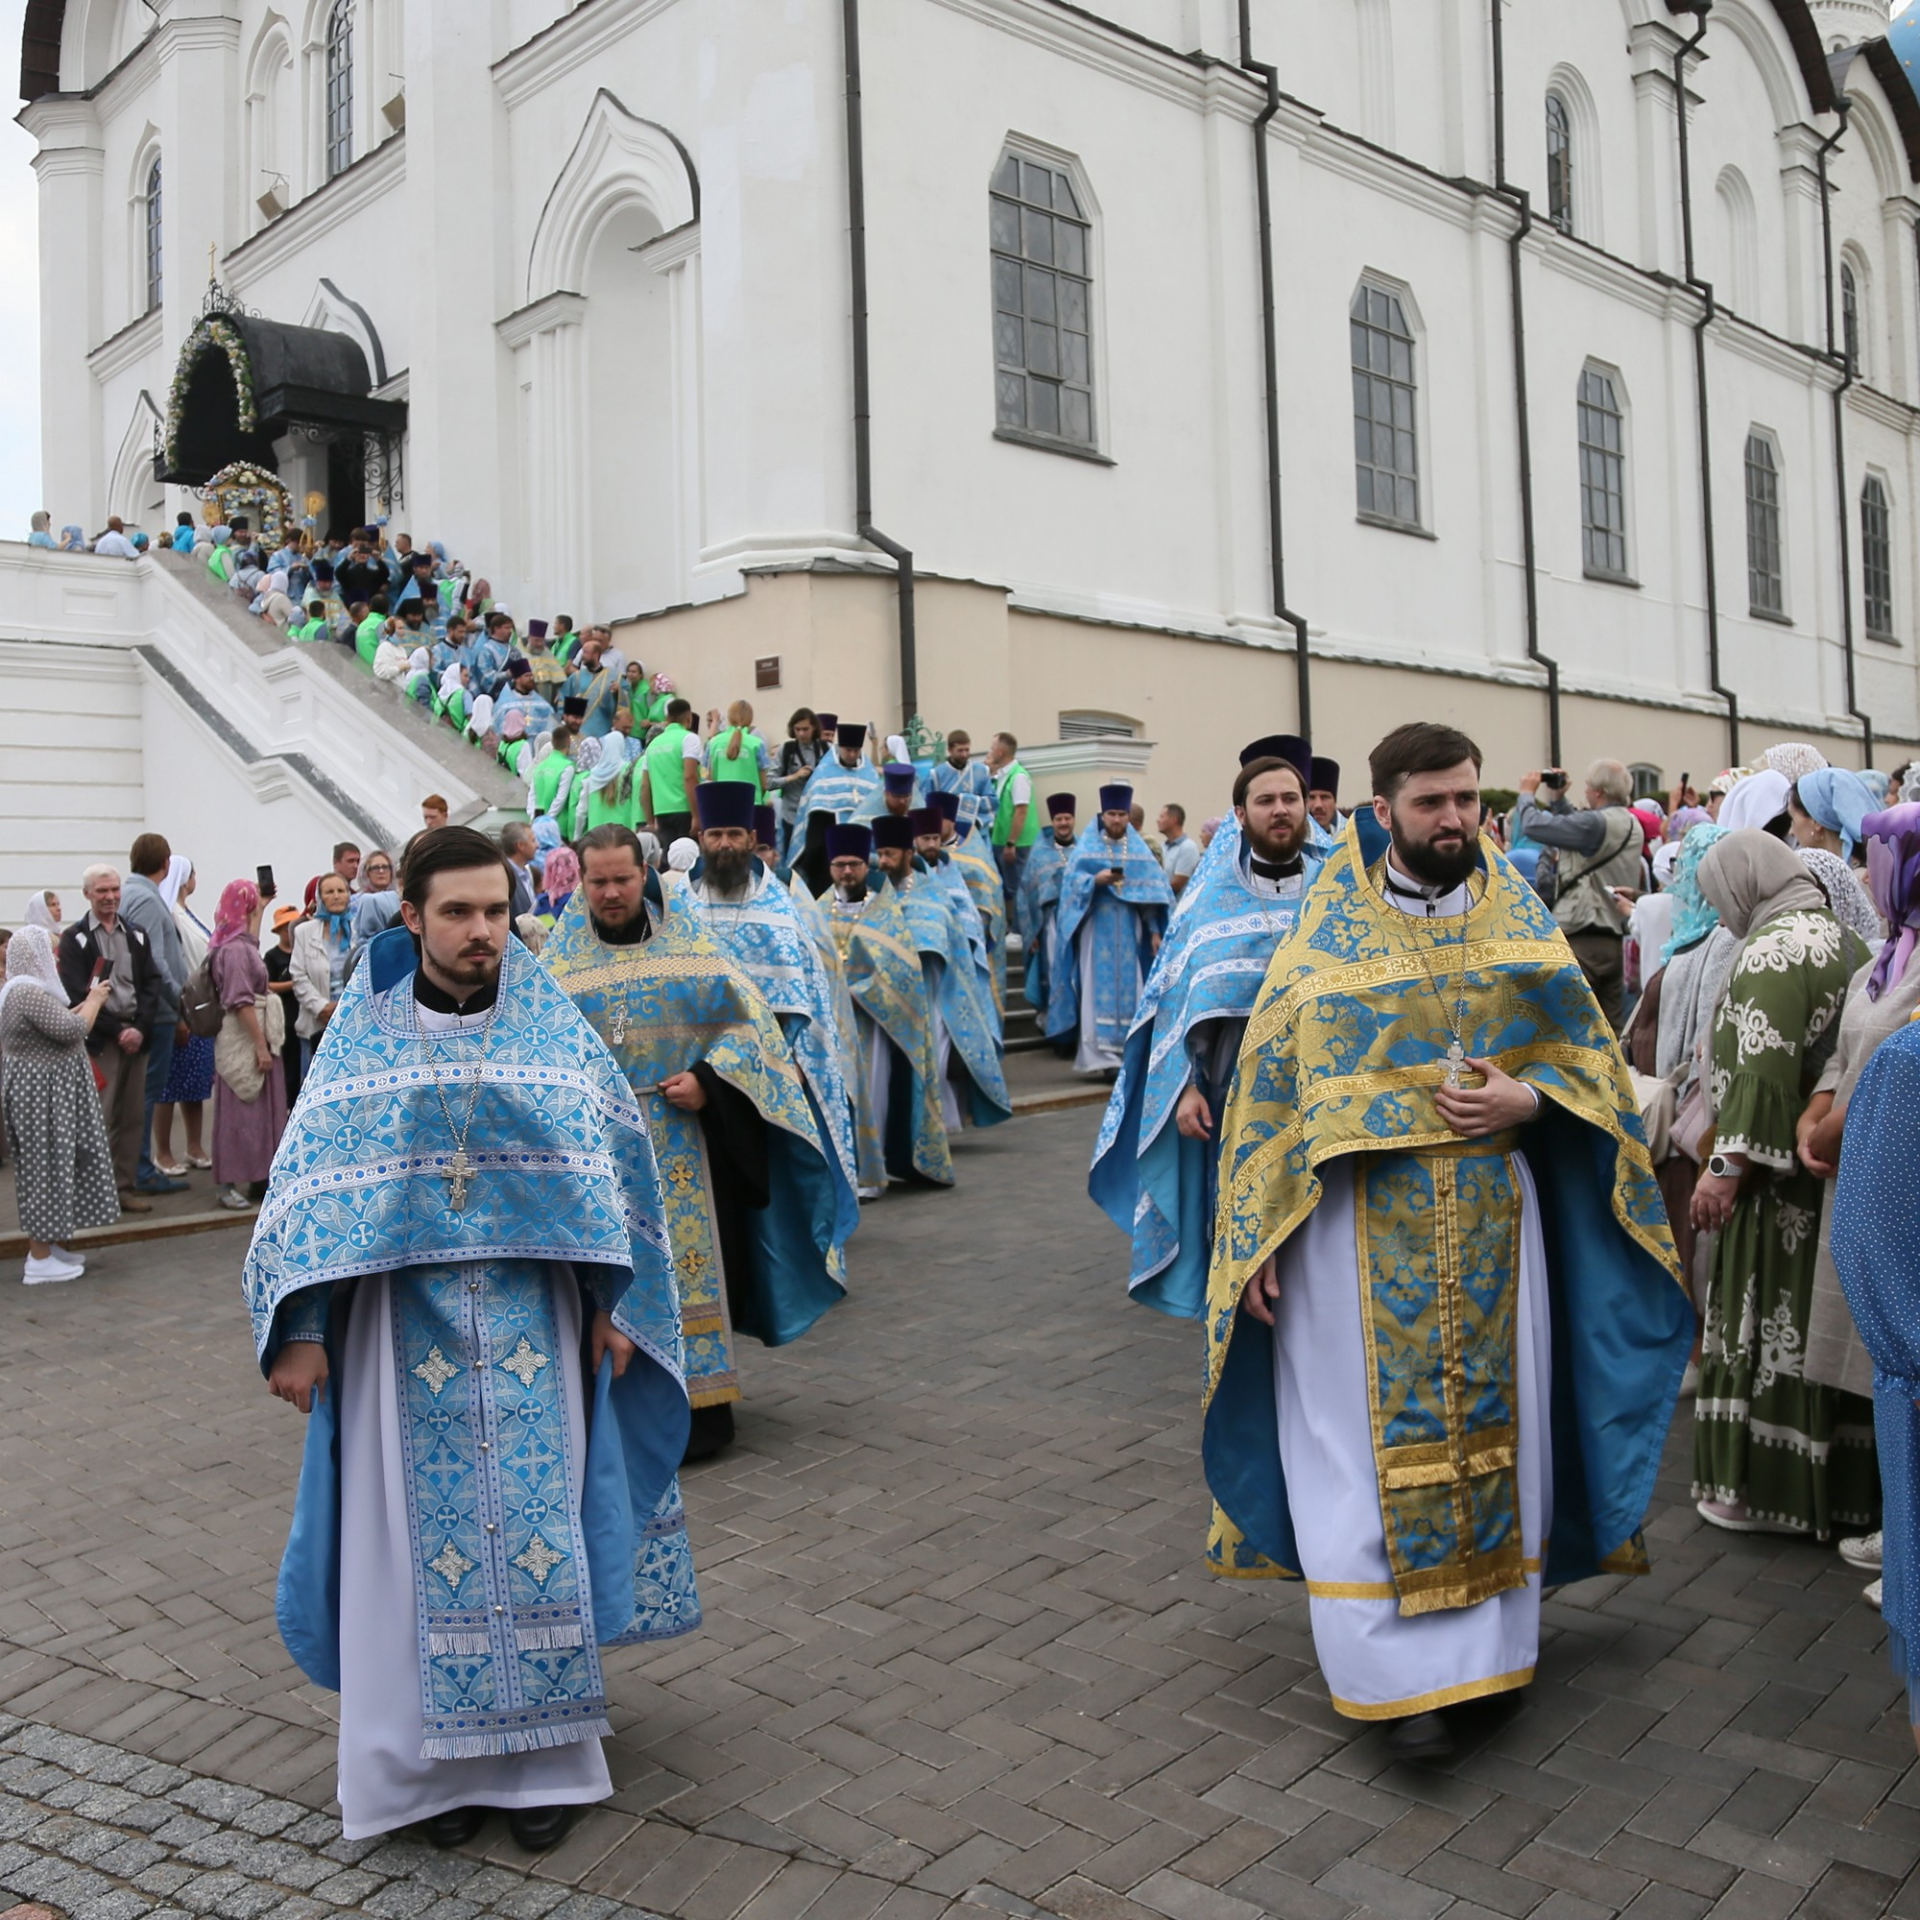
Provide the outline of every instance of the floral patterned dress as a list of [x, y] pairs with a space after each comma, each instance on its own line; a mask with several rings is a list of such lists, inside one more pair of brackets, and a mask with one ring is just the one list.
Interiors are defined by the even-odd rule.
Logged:
[[1865, 956], [1864, 944], [1825, 910], [1797, 910], [1766, 922], [1740, 954], [1713, 1031], [1711, 1069], [1718, 1152], [1746, 1155], [1750, 1171], [1713, 1253], [1696, 1405], [1694, 1495], [1729, 1504], [1745, 1503], [1750, 1519], [1826, 1538], [1836, 1529], [1878, 1526], [1880, 1497], [1871, 1401], [1806, 1381], [1804, 1364], [1822, 1197], [1821, 1182], [1796, 1159], [1795, 1128], [1824, 1061], [1852, 974]]

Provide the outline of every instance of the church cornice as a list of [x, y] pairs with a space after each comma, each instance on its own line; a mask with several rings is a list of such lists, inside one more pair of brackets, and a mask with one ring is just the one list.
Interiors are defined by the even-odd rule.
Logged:
[[105, 382], [147, 358], [160, 348], [163, 340], [163, 310], [157, 306], [150, 309], [93, 348], [88, 357], [89, 366], [97, 381]]
[[397, 132], [224, 256], [229, 285], [238, 293], [403, 184], [406, 166], [405, 130]]
[[668, 9], [675, 0], [641, 0], [641, 4], [620, 8], [587, 0], [497, 60], [491, 69], [502, 103], [511, 108], [601, 55]]

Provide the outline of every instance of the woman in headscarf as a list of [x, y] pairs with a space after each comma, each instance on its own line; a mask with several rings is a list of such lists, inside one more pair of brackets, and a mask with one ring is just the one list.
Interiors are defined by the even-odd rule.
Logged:
[[[211, 1036], [191, 1035], [176, 1042], [171, 1070], [154, 1110], [151, 1155], [168, 1177], [183, 1178], [188, 1168], [209, 1169], [212, 1163], [204, 1144], [204, 1103], [211, 1097], [214, 1077], [215, 1042]], [[192, 863], [184, 855], [174, 854], [158, 892], [173, 914], [189, 979], [207, 957], [212, 933], [187, 905], [198, 884]], [[175, 1163], [171, 1143], [175, 1107], [184, 1114], [186, 1141], [185, 1164]]]
[[542, 869], [542, 890], [536, 902], [535, 914], [550, 924], [557, 922], [580, 883], [581, 871], [578, 857], [570, 847], [563, 846], [549, 853]]
[[[1648, 897], [1667, 904], [1668, 929], [1657, 946], [1649, 930], [1642, 964], [1649, 973], [1643, 1001], [1624, 1040], [1636, 1071], [1674, 1082], [1677, 1107], [1686, 1101], [1700, 1070], [1699, 1043], [1727, 977], [1736, 943], [1700, 891], [1697, 871], [1707, 851], [1723, 836], [1710, 822], [1694, 829], [1673, 853], [1661, 894]], [[1702, 1249], [1690, 1222], [1690, 1204], [1697, 1173], [1693, 1141], [1675, 1139], [1671, 1154], [1655, 1170], [1665, 1200], [1681, 1269], [1697, 1311], [1704, 1306], [1706, 1277]], [[1646, 901], [1635, 905], [1636, 922]]]
[[[225, 1013], [217, 1040], [212, 1167], [220, 1206], [238, 1211], [253, 1204], [247, 1187], [265, 1182], [288, 1117], [285, 1078], [278, 1057], [285, 1033], [280, 998], [272, 993], [258, 937], [264, 901], [252, 880], [234, 880], [221, 894], [210, 951], [212, 979]], [[345, 882], [330, 874], [322, 888]]]
[[56, 947], [62, 931], [62, 919], [59, 895], [52, 889], [46, 889], [29, 895], [25, 911], [25, 924], [39, 927], [47, 931]]
[[1795, 851], [1765, 833], [1750, 829], [1727, 834], [1699, 864], [1700, 891], [1740, 943], [1709, 1045], [1715, 1148], [1695, 1187], [1690, 1216], [1696, 1230], [1717, 1232], [1706, 1311], [1694, 1439], [1694, 1493], [1701, 1516], [1722, 1529], [1831, 1536], [1836, 1529], [1872, 1528], [1878, 1518], [1879, 1490], [1869, 1405], [1805, 1379], [1804, 1365], [1821, 1199], [1820, 1181], [1798, 1158], [1798, 1125], [1818, 1072], [1815, 1049], [1838, 1018], [1848, 983], [1866, 954], [1865, 944], [1841, 925]]
[[1824, 755], [1809, 743], [1780, 743], [1766, 750], [1761, 757], [1762, 766], [1781, 774], [1790, 784], [1817, 770], [1824, 769], [1830, 764]]
[[1856, 872], [1838, 855], [1825, 849], [1800, 847], [1799, 857], [1820, 886], [1837, 918], [1870, 948], [1877, 947], [1883, 936], [1883, 925], [1870, 893]]
[[296, 928], [290, 970], [297, 1007], [296, 1032], [301, 1042], [303, 1072], [337, 1006], [352, 951], [352, 901], [347, 882], [335, 872], [320, 878], [311, 915]]
[[616, 729], [599, 738], [597, 759], [591, 768], [576, 772], [575, 791], [581, 796], [576, 813], [576, 836], [602, 824], [620, 824], [636, 830], [640, 823], [640, 776], [643, 748], [631, 732]]
[[52, 941], [45, 927], [30, 925], [15, 933], [7, 945], [5, 986], [0, 988], [0, 1049], [7, 1061], [0, 1083], [0, 1117], [14, 1162], [19, 1227], [29, 1242], [23, 1279], [28, 1285], [77, 1279], [85, 1263], [65, 1245], [79, 1229], [111, 1224], [121, 1216], [109, 1146], [84, 1043], [112, 988], [110, 979], [96, 980], [78, 1007], [70, 1010], [59, 978]]
[[[1920, 968], [1911, 964], [1920, 934], [1920, 806], [1908, 803], [1867, 816], [1862, 825], [1873, 898], [1889, 929], [1882, 945], [1853, 978], [1839, 1024], [1837, 1046], [1798, 1125], [1800, 1160], [1813, 1174], [1829, 1184], [1837, 1171], [1847, 1110], [1862, 1071], [1879, 1044], [1920, 1016]], [[1868, 1397], [1873, 1391], [1873, 1365], [1850, 1315], [1832, 1255], [1833, 1187], [1825, 1188], [1808, 1328], [1806, 1374], [1809, 1382]], [[1880, 1540], [1870, 1536], [1842, 1545], [1849, 1562], [1868, 1571], [1878, 1568]]]
[[49, 511], [43, 510], [31, 514], [31, 528], [28, 544], [33, 547], [51, 550], [55, 548], [55, 542], [50, 531], [51, 520]]
[[1783, 839], [1789, 827], [1789, 805], [1791, 782], [1782, 774], [1770, 768], [1763, 768], [1735, 781], [1722, 801], [1716, 815], [1716, 823], [1729, 832], [1757, 828]]
[[1851, 862], [1860, 842], [1864, 817], [1880, 810], [1871, 788], [1861, 776], [1848, 770], [1827, 767], [1801, 777], [1790, 789], [1788, 802], [1794, 840], [1801, 848], [1823, 849]]
[[83, 530], [79, 525], [63, 525], [58, 551], [83, 552], [88, 550]]

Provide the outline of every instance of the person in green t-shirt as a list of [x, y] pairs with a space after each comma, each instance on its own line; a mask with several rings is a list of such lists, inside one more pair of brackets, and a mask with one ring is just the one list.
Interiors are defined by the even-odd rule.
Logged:
[[316, 599], [308, 601], [304, 620], [297, 618], [288, 626], [288, 635], [291, 641], [307, 643], [325, 640], [330, 636], [324, 603]]
[[370, 669], [373, 665], [389, 609], [386, 594], [376, 591], [356, 618], [355, 631], [355, 646], [360, 658]]
[[754, 715], [751, 703], [738, 699], [729, 707], [725, 729], [720, 726], [717, 710], [708, 715], [709, 746], [706, 757], [709, 776], [715, 782], [751, 783], [757, 804], [773, 774], [765, 743], [752, 729]]
[[644, 738], [648, 730], [665, 724], [667, 708], [673, 696], [671, 680], [664, 674], [657, 677], [666, 684], [658, 688], [649, 680], [643, 663], [636, 661], [627, 664], [623, 679], [623, 694], [634, 715], [634, 731]]
[[534, 771], [529, 818], [535, 821], [550, 815], [559, 825], [563, 841], [573, 838], [570, 828], [575, 801], [577, 768], [574, 757], [576, 733], [564, 722], [551, 733], [552, 750], [539, 761]]
[[1008, 732], [996, 733], [989, 747], [989, 768], [995, 784], [996, 808], [991, 838], [1002, 876], [1011, 919], [1028, 856], [1041, 831], [1041, 812], [1033, 803], [1031, 778], [1017, 760], [1017, 739]]
[[687, 700], [677, 697], [669, 703], [664, 726], [645, 750], [642, 759], [641, 818], [653, 822], [663, 849], [670, 848], [673, 840], [690, 836], [692, 820], [688, 765], [697, 781], [702, 758], [695, 713]]

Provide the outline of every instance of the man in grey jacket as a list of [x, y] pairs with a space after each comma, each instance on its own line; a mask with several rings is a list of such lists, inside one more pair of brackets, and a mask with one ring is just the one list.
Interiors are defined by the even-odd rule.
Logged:
[[[1628, 917], [1614, 896], [1615, 887], [1634, 895], [1642, 886], [1642, 831], [1629, 809], [1631, 782], [1625, 766], [1615, 759], [1595, 760], [1586, 775], [1584, 808], [1575, 810], [1566, 798], [1566, 775], [1558, 770], [1529, 772], [1522, 778], [1512, 820], [1513, 832], [1558, 853], [1554, 914], [1613, 1029], [1618, 1033], [1624, 1014], [1623, 942]], [[1543, 807], [1537, 795], [1544, 783], [1555, 796]], [[1557, 787], [1547, 776], [1558, 773]]]
[[141, 1139], [137, 1178], [138, 1190], [148, 1194], [184, 1191], [189, 1183], [164, 1174], [151, 1155], [153, 1115], [171, 1075], [176, 1041], [187, 1036], [180, 1024], [181, 999], [188, 977], [184, 949], [172, 911], [159, 888], [167, 877], [172, 857], [169, 842], [158, 833], [146, 832], [134, 839], [129, 858], [130, 873], [121, 892], [120, 917], [145, 936], [158, 975], [160, 1002], [149, 1045], [145, 1084], [145, 1127]]

